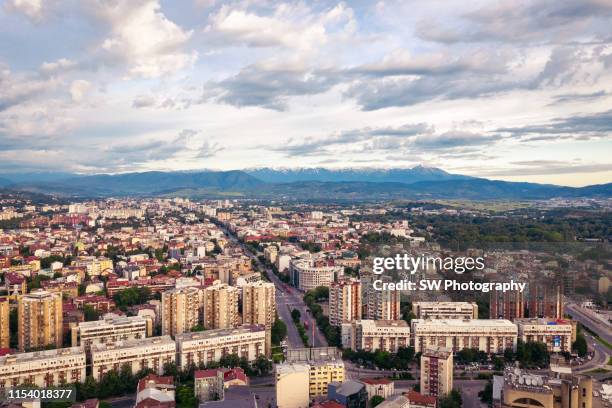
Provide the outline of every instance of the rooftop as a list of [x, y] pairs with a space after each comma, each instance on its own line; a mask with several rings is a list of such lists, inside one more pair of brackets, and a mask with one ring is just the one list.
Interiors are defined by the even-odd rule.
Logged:
[[54, 359], [59, 357], [70, 356], [85, 356], [83, 347], [67, 347], [69, 348], [64, 348], [31, 352], [24, 353], [10, 354], [0, 356], [0, 366], [14, 364], [26, 363], [30, 361], [34, 361], [44, 359]]
[[115, 343], [105, 344], [92, 344], [91, 348], [93, 352], [99, 352], [109, 350], [130, 348], [147, 346], [160, 345], [167, 345], [171, 344], [174, 345], [175, 343], [170, 336], [166, 335], [165, 336], [149, 337], [149, 338], [129, 340], [119, 341]]
[[487, 327], [497, 327], [516, 328], [515, 324], [508, 320], [502, 319], [413, 319], [411, 324], [416, 325], [451, 326]]
[[215, 338], [218, 337], [227, 336], [245, 333], [265, 332], [265, 327], [262, 325], [243, 325], [237, 328], [220, 329], [208, 330], [200, 332], [191, 332], [179, 334], [175, 336], [177, 342], [184, 341]]

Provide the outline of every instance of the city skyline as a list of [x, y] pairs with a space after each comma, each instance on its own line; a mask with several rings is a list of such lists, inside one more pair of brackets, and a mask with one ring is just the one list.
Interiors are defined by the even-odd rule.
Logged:
[[7, 0], [0, 8], [0, 174], [9, 171], [54, 171], [86, 173], [115, 173], [152, 170], [239, 169], [261, 167], [404, 168], [422, 164], [454, 173], [486, 178], [577, 186], [611, 182], [612, 118], [612, 30], [609, 26], [612, 4], [602, 0], [577, 1], [485, 2], [372, 2], [354, 1], [288, 2], [199, 0], [174, 2], [156, 0], [60, 2], [39, 0]]

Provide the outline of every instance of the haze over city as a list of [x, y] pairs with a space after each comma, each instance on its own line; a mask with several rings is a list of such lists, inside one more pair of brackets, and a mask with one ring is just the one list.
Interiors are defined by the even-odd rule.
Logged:
[[611, 130], [612, 4], [607, 1], [471, 2], [425, 1], [290, 2], [193, 0], [176, 2], [149, 0], [123, 2], [8, 0], [0, 8], [0, 171], [62, 171], [90, 173], [156, 170], [233, 169], [268, 166], [303, 167], [410, 167], [421, 164], [460, 174], [505, 180], [540, 182], [579, 186], [612, 181]]

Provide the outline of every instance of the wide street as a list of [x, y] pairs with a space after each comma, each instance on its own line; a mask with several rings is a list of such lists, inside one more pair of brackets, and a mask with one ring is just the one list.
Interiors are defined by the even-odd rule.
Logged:
[[[306, 332], [309, 339], [308, 346], [319, 347], [324, 347], [328, 345], [324, 335], [320, 331], [303, 300], [303, 293], [294, 288], [284, 284], [274, 273], [271, 269], [262, 264], [258, 258], [258, 254], [253, 254], [249, 248], [241, 242], [227, 229], [222, 228], [226, 235], [234, 244], [240, 245], [246, 255], [250, 257], [256, 264], [260, 272], [264, 272], [268, 278], [276, 286], [276, 299], [277, 311], [280, 319], [286, 324], [288, 333], [287, 340], [290, 348], [298, 348], [305, 347], [291, 317], [291, 310], [296, 309], [300, 312], [302, 324], [307, 322], [308, 328]], [[313, 330], [314, 332], [314, 341], [313, 338]]]

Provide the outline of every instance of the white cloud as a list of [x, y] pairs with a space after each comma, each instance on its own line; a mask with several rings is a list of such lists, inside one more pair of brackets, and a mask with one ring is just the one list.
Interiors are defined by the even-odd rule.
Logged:
[[129, 76], [136, 77], [152, 78], [173, 73], [192, 65], [197, 58], [197, 51], [190, 52], [185, 50], [186, 44], [192, 35], [192, 31], [186, 31], [165, 16], [162, 10], [158, 0], [141, 0], [121, 1], [110, 3], [99, 0], [94, 3], [93, 10], [94, 14], [110, 25], [111, 33], [101, 44], [101, 49], [113, 57], [118, 58], [128, 65]]
[[[266, 47], [279, 46], [294, 49], [315, 49], [325, 44], [329, 41], [330, 34], [336, 31], [345, 32], [352, 32], [356, 25], [352, 10], [342, 3], [321, 13], [315, 13], [306, 8], [298, 6], [293, 7], [281, 2], [272, 15], [260, 15], [254, 12], [229, 6], [222, 6], [215, 14], [210, 17], [210, 22], [204, 30], [216, 44], [227, 45], [244, 45], [252, 47]], [[339, 25], [339, 30], [334, 26]]]
[[85, 80], [76, 80], [71, 83], [70, 89], [70, 94], [73, 102], [81, 102], [89, 91], [93, 88], [91, 83]]
[[76, 62], [65, 58], [62, 58], [52, 62], [42, 62], [40, 69], [42, 72], [52, 74], [64, 70], [68, 70], [76, 66]]
[[22, 13], [30, 19], [35, 22], [39, 22], [43, 19], [44, 15], [43, 4], [43, 0], [7, 0], [5, 4], [5, 8], [10, 11]]

